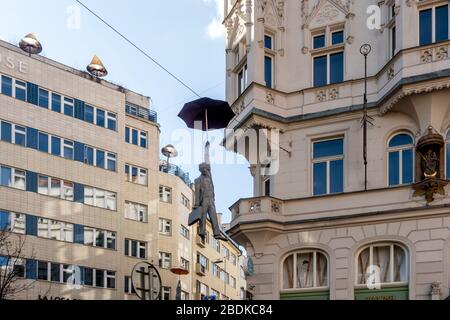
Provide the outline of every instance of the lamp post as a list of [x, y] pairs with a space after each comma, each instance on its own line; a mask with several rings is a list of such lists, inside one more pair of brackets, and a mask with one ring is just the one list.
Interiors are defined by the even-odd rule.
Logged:
[[[216, 265], [219, 264], [223, 263], [224, 264], [224, 268], [223, 270], [226, 274], [226, 259], [225, 257], [222, 259], [218, 259], [213, 261]], [[223, 295], [227, 296], [226, 295], [226, 286], [227, 284], [225, 280], [224, 282], [224, 291]]]
[[363, 44], [360, 49], [360, 53], [364, 56], [365, 62], [364, 88], [363, 116], [362, 122], [363, 130], [363, 155], [365, 171], [365, 191], [369, 190], [368, 189], [368, 173], [367, 168], [368, 164], [367, 155], [367, 125], [368, 123], [372, 124], [371, 120], [374, 120], [368, 116], [367, 103], [367, 58], [373, 48], [368, 44]]

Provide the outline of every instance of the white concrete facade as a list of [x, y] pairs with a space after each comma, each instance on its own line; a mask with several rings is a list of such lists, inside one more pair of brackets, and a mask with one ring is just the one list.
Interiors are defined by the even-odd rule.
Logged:
[[[398, 134], [405, 133], [412, 136], [414, 147], [430, 126], [445, 139], [450, 128], [449, 88], [450, 64], [448, 58], [449, 40], [420, 45], [419, 18], [421, 11], [448, 5], [448, 1], [344, 1], [324, 0], [308, 1], [276, 0], [270, 1], [226, 1], [227, 52], [227, 98], [237, 116], [229, 125], [230, 129], [266, 128], [281, 131], [279, 144], [283, 149], [273, 161], [279, 161], [279, 170], [272, 176], [260, 176], [261, 163], [251, 163], [251, 170], [254, 180], [254, 198], [238, 200], [231, 208], [234, 217], [228, 234], [246, 247], [254, 265], [254, 275], [248, 278], [248, 284], [254, 286], [255, 299], [314, 298], [314, 292], [328, 292], [324, 296], [331, 299], [382, 298], [400, 298], [395, 294], [370, 292], [361, 294], [363, 287], [357, 283], [359, 257], [362, 250], [371, 245], [398, 245], [405, 250], [407, 278], [383, 285], [382, 290], [403, 287], [407, 299], [443, 299], [449, 296], [450, 240], [448, 185], [444, 195], [437, 195], [432, 203], [427, 203], [423, 197], [415, 197], [411, 182], [392, 187], [389, 182], [389, 142]], [[343, 184], [341, 193], [318, 196], [314, 194], [313, 147], [315, 142], [334, 138], [343, 139]], [[283, 286], [283, 261], [289, 253], [316, 251], [326, 255], [328, 266], [328, 283], [317, 287], [287, 288]], [[368, 130], [368, 192], [364, 191], [363, 136], [361, 125], [364, 84], [364, 59], [359, 50], [365, 42], [373, 46], [368, 61], [368, 98], [369, 114], [374, 119]], [[343, 80], [335, 83], [314, 85], [314, 58], [330, 55], [343, 51]], [[371, 16], [365, 12], [370, 5], [379, 6], [381, 15], [380, 29], [368, 30], [367, 19]], [[266, 84], [264, 57], [272, 57], [272, 85]], [[413, 182], [420, 182], [420, 158], [414, 157]], [[325, 45], [321, 48], [313, 48], [313, 37], [325, 34]], [[343, 43], [331, 44], [331, 34], [343, 30]], [[443, 156], [440, 171], [441, 177], [446, 179], [446, 160]], [[246, 80], [239, 90], [239, 78], [246, 65]], [[265, 35], [272, 39], [272, 47], [266, 44]], [[394, 31], [396, 40], [394, 49], [392, 37]], [[271, 191], [266, 195], [267, 180]], [[431, 290], [439, 283], [440, 290]]]

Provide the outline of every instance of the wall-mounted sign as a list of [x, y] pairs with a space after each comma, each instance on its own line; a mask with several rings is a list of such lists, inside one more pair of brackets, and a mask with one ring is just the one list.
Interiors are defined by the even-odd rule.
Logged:
[[3, 55], [0, 52], [0, 65], [12, 70], [16, 70], [20, 72], [20, 73], [27, 74], [29, 68], [28, 64], [22, 61], [18, 60], [11, 56], [7, 56]]

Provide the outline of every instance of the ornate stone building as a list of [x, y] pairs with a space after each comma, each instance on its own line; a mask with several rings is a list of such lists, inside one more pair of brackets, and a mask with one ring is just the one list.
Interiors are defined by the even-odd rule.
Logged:
[[[230, 208], [234, 217], [228, 233], [246, 248], [254, 267], [248, 282], [256, 299], [444, 299], [449, 296], [450, 204], [448, 178], [450, 174], [450, 99], [449, 20], [448, 1], [376, 0], [267, 0], [225, 1], [225, 25], [227, 29], [227, 99], [237, 115], [228, 128], [249, 131], [255, 127], [279, 132], [279, 141], [271, 141], [280, 148], [266, 161], [250, 162], [254, 182], [254, 198], [239, 200]], [[362, 126], [364, 87], [364, 58], [359, 49], [365, 43], [369, 44], [367, 90], [369, 123], [367, 137], [367, 192], [365, 188], [364, 143]], [[267, 166], [278, 168], [267, 175]]]

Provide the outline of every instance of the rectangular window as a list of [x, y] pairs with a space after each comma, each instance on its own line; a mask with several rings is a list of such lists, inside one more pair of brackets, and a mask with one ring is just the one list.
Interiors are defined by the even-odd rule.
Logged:
[[86, 105], [85, 104], [85, 109], [84, 120], [90, 123], [94, 123], [94, 108], [92, 106]]
[[147, 243], [145, 242], [137, 241], [133, 240], [125, 239], [125, 249], [126, 247], [125, 254], [126, 256], [138, 258], [142, 259], [146, 259], [147, 255]]
[[48, 110], [49, 106], [49, 92], [46, 90], [39, 88], [38, 95], [38, 104], [40, 107], [47, 108]]
[[54, 282], [61, 282], [61, 265], [59, 264], [51, 263], [51, 281]]
[[90, 268], [83, 268], [84, 272], [84, 285], [89, 286], [94, 286], [94, 270]]
[[63, 157], [67, 159], [72, 160], [74, 159], [74, 142], [69, 140], [64, 140], [63, 143]]
[[169, 301], [167, 300], [171, 300], [171, 288], [169, 287], [163, 287], [162, 290], [162, 300]]
[[142, 131], [138, 130], [127, 127], [125, 129], [125, 140], [126, 142], [143, 148], [147, 148], [147, 132]]
[[449, 25], [449, 20], [448, 5], [443, 5], [445, 6], [440, 6], [435, 8], [435, 42], [444, 41], [444, 40], [448, 40], [449, 36], [448, 37]]
[[116, 171], [116, 155], [112, 153], [107, 153], [107, 169], [111, 171]]
[[52, 107], [51, 105], [52, 111], [60, 113], [61, 111], [61, 102], [62, 100], [60, 95], [53, 93], [52, 94]]
[[248, 68], [246, 64], [238, 73], [238, 96], [239, 96], [243, 93], [247, 86], [247, 85]]
[[64, 114], [71, 117], [74, 117], [74, 100], [70, 98], [65, 97], [64, 100]]
[[97, 126], [104, 127], [105, 127], [105, 111], [97, 108], [96, 111], [96, 122]]
[[141, 131], [140, 134], [140, 141], [139, 143], [140, 147], [145, 148], [147, 148], [147, 133]]
[[7, 187], [12, 187], [12, 168], [11, 168], [3, 166], [0, 167], [1, 179], [1, 185]]
[[330, 57], [330, 84], [341, 83], [344, 79], [343, 70], [344, 72], [344, 56], [343, 52], [338, 52], [340, 53], [331, 54]]
[[313, 143], [313, 191], [314, 195], [320, 195], [338, 193], [343, 192], [344, 186], [343, 170], [344, 162], [343, 145], [344, 139], [336, 139], [334, 140], [329, 140]]
[[27, 95], [27, 84], [24, 82], [18, 80], [14, 80], [15, 86], [15, 98], [19, 100], [26, 101]]
[[116, 131], [117, 125], [117, 116], [113, 113], [108, 112], [107, 117], [107, 128], [111, 130]]
[[189, 240], [190, 238], [190, 234], [189, 229], [182, 225], [181, 226], [180, 234], [185, 238]]
[[159, 252], [159, 267], [165, 269], [170, 269], [171, 267], [171, 254], [169, 253], [163, 252]]
[[117, 198], [116, 194], [112, 192], [86, 186], [84, 190], [84, 204], [115, 211], [117, 207]]
[[106, 288], [111, 289], [115, 289], [116, 287], [116, 273], [112, 271], [106, 271]]
[[159, 233], [163, 235], [170, 236], [171, 236], [172, 232], [172, 222], [171, 220], [163, 219], [160, 218], [159, 221]]
[[273, 87], [273, 58], [269, 56], [265, 56], [265, 83], [266, 87], [271, 88]]
[[38, 137], [38, 150], [43, 152], [48, 153], [49, 151], [49, 135], [41, 132], [39, 132]]
[[396, 27], [394, 26], [391, 30], [391, 45], [392, 53], [391, 51], [392, 56], [394, 56], [396, 51]]
[[433, 41], [433, 25], [432, 18], [433, 10], [431, 9], [426, 9], [428, 10], [424, 10], [420, 11], [419, 16], [419, 24], [420, 32], [419, 30], [420, 38], [420, 45], [424, 45], [431, 44]]
[[51, 140], [51, 151], [52, 155], [61, 156], [61, 139], [57, 137], [52, 137]]
[[14, 139], [13, 143], [17, 145], [26, 146], [26, 129], [27, 128], [16, 125], [14, 125]]
[[1, 168], [0, 166], [1, 176], [1, 185], [4, 186], [22, 190], [26, 190], [26, 175], [25, 171], [13, 168], [2, 166]]
[[131, 277], [127, 276], [125, 276], [124, 279], [124, 292], [127, 294], [135, 294], [135, 292], [132, 283]]
[[314, 86], [317, 87], [327, 85], [327, 56], [322, 56], [320, 57], [315, 57], [314, 60]]
[[325, 39], [326, 39], [324, 34], [322, 35], [314, 36], [313, 39], [313, 48], [316, 49], [322, 48], [325, 47]]
[[344, 81], [344, 53], [342, 52], [332, 54], [318, 57], [314, 57], [314, 87], [322, 86], [330, 84], [338, 83]]
[[100, 288], [104, 288], [105, 286], [105, 272], [104, 270], [100, 270], [96, 269], [95, 272], [95, 287]]
[[162, 186], [159, 187], [160, 197], [160, 201], [163, 202], [168, 203], [172, 203], [172, 189], [168, 187]]
[[181, 197], [182, 201], [181, 202], [183, 205], [184, 206], [188, 209], [190, 209], [190, 201], [186, 196], [182, 194]]
[[12, 97], [12, 78], [4, 76], [2, 76], [2, 83], [1, 87], [2, 91], [2, 94]]
[[127, 164], [126, 163], [125, 168], [126, 181], [142, 185], [147, 185], [148, 181], [147, 176], [147, 170], [145, 169], [134, 166]]
[[106, 167], [105, 166], [105, 152], [100, 150], [96, 150], [96, 166], [102, 168]]
[[49, 279], [49, 263], [40, 261], [38, 263], [38, 275], [37, 279], [39, 280], [48, 281]]
[[139, 204], [127, 201], [125, 203], [125, 218], [140, 222], [147, 223], [148, 221], [148, 207], [144, 205]]
[[9, 123], [1, 121], [1, 141], [12, 143], [12, 125]]
[[86, 146], [85, 147], [85, 155], [84, 162], [89, 165], [93, 166], [94, 164], [94, 149], [92, 147]]
[[273, 50], [273, 37], [269, 35], [266, 34], [264, 37], [264, 47], [267, 49]]
[[332, 32], [332, 45], [336, 45], [344, 43], [344, 32], [342, 31]]

